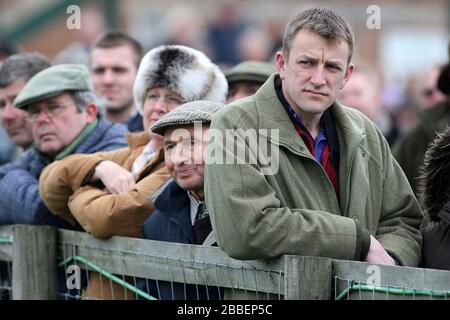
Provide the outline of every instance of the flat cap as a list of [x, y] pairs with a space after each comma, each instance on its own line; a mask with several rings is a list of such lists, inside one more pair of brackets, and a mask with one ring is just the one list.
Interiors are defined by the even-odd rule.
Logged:
[[161, 117], [151, 128], [152, 132], [163, 135], [166, 129], [170, 127], [188, 125], [193, 124], [196, 122], [207, 123], [211, 123], [213, 116], [224, 104], [216, 102], [202, 100], [198, 100], [183, 104], [179, 106], [170, 112]]
[[66, 91], [93, 91], [93, 87], [90, 79], [88, 70], [85, 66], [76, 64], [61, 64], [46, 69], [38, 73], [30, 79], [15, 100], [14, 105], [19, 108], [24, 108], [28, 105], [36, 102], [56, 96]]
[[225, 72], [226, 78], [229, 84], [234, 82], [241, 81], [250, 81], [254, 82], [263, 83], [269, 78], [271, 74], [277, 71], [274, 65], [270, 63], [260, 61], [248, 60], [250, 61], [245, 61], [238, 64]]

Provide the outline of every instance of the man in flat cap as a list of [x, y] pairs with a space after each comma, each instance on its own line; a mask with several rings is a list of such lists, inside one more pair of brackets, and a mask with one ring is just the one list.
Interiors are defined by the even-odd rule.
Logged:
[[[207, 132], [214, 113], [222, 107], [222, 103], [207, 101], [202, 100], [187, 103], [168, 113], [152, 126], [152, 131], [164, 137], [164, 153], [166, 166], [172, 178], [160, 187], [152, 196], [155, 206], [155, 212], [145, 221], [142, 231], [143, 239], [192, 244], [209, 245], [213, 243], [211, 234], [212, 229], [207, 208], [204, 202], [204, 180], [205, 152], [207, 144]], [[208, 296], [204, 286], [199, 286], [197, 291], [194, 286], [187, 286], [185, 291], [183, 285], [175, 284], [173, 292], [170, 283], [158, 282], [159, 290], [155, 290], [155, 283], [151, 282], [149, 291], [160, 299], [207, 299], [205, 298], [215, 299], [219, 297], [217, 287], [208, 287]]]
[[116, 235], [120, 236], [139, 237], [143, 223], [154, 210], [153, 202], [148, 200], [148, 194], [153, 193], [169, 176], [164, 164], [163, 145], [162, 137], [151, 130], [152, 125], [162, 116], [185, 102], [202, 99], [221, 102], [225, 101], [227, 86], [225, 77], [216, 65], [200, 51], [185, 46], [167, 45], [153, 48], [145, 56], [140, 65], [134, 88], [134, 94], [138, 109], [143, 116], [145, 132], [128, 135], [128, 147], [109, 153], [70, 156], [47, 167], [42, 174], [40, 184], [41, 195], [47, 206], [54, 214], [62, 217], [72, 223], [80, 223], [87, 232], [98, 238], [107, 238]]
[[59, 160], [70, 154], [77, 153], [89, 153], [113, 150], [126, 145], [124, 137], [126, 129], [123, 125], [107, 123], [99, 117], [94, 95], [87, 68], [80, 65], [58, 65], [46, 69], [38, 73], [28, 81], [14, 102], [15, 106], [27, 112], [27, 120], [31, 126], [34, 141], [34, 145], [17, 161], [0, 167], [0, 224], [28, 224], [51, 225], [63, 227], [69, 227], [67, 223], [52, 214], [45, 206], [39, 195], [39, 176], [44, 167], [55, 160]]
[[265, 81], [269, 78], [271, 74], [277, 72], [274, 64], [261, 61], [249, 60], [240, 63], [225, 72], [225, 74], [229, 88], [227, 98], [227, 103], [231, 103], [235, 100], [255, 94]]
[[[154, 203], [147, 197], [169, 178], [169, 174], [164, 164], [163, 138], [151, 130], [152, 125], [164, 115], [186, 102], [197, 100], [206, 100], [224, 102], [228, 86], [225, 77], [218, 67], [204, 53], [189, 47], [177, 45], [163, 45], [151, 49], [141, 61], [134, 86], [134, 96], [137, 107], [143, 118], [144, 131], [127, 135], [128, 147], [111, 152], [83, 155], [73, 155], [63, 160], [52, 163], [42, 173], [40, 181], [40, 193], [47, 207], [55, 214], [74, 224], [78, 223], [88, 232], [99, 239], [114, 236], [140, 237], [143, 223], [154, 210]], [[82, 296], [90, 298], [113, 299], [125, 299], [123, 287], [114, 285], [110, 288], [110, 282], [97, 274], [91, 273], [89, 285]]]

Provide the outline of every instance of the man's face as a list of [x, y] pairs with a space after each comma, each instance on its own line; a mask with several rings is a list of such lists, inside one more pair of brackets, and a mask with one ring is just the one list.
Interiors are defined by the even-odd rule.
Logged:
[[164, 146], [166, 167], [179, 186], [185, 190], [190, 191], [200, 199], [204, 198], [203, 188], [204, 186], [204, 174], [205, 152], [208, 141], [207, 136], [208, 126], [204, 125], [196, 126], [190, 125], [186, 126], [168, 128], [164, 135]]
[[[32, 130], [34, 139], [38, 150], [45, 154], [52, 156], [56, 155], [72, 142], [77, 135], [81, 132], [84, 127], [92, 122], [96, 119], [96, 105], [88, 105], [80, 114], [77, 110], [76, 105], [70, 93], [64, 93], [57, 96], [40, 101], [28, 106], [28, 119], [32, 124]], [[29, 114], [34, 114], [35, 118], [31, 118]]]
[[19, 108], [14, 107], [13, 103], [15, 99], [25, 85], [26, 81], [17, 81], [4, 88], [0, 88], [0, 111], [2, 124], [8, 134], [14, 143], [25, 148], [29, 146], [33, 141], [30, 122], [26, 121], [27, 113]]
[[94, 48], [91, 55], [91, 75], [96, 95], [107, 100], [106, 109], [119, 110], [124, 109], [133, 104], [133, 86], [137, 71], [136, 60], [135, 54], [130, 46], [123, 46], [108, 48]]
[[336, 44], [330, 44], [327, 40], [316, 34], [308, 30], [300, 30], [296, 35], [293, 40], [288, 60], [287, 61], [282, 52], [278, 52], [276, 56], [276, 63], [278, 71], [282, 80], [283, 92], [287, 100], [294, 109], [301, 116], [321, 115], [339, 96], [342, 89], [350, 77], [353, 68], [353, 64], [347, 65], [349, 50], [348, 45], [343, 41]]
[[247, 81], [237, 81], [230, 84], [226, 102], [229, 103], [238, 99], [245, 97], [250, 96], [256, 93], [258, 89], [262, 86], [262, 83]]
[[341, 96], [339, 100], [345, 105], [356, 109], [360, 111], [370, 118], [372, 121], [376, 121], [379, 113], [380, 105], [381, 101], [379, 93], [377, 92], [376, 85], [369, 80], [365, 74], [359, 72], [355, 72], [342, 91]]

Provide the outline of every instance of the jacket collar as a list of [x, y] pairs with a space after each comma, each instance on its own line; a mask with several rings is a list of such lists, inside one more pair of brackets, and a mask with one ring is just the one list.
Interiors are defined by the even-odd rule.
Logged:
[[[161, 148], [159, 148], [156, 153], [156, 155], [152, 158], [151, 159], [139, 173], [138, 178], [137, 176], [137, 181], [139, 181], [147, 176], [152, 171], [157, 167], [160, 166], [160, 167], [164, 166], [164, 150]], [[166, 172], [168, 172], [166, 168]]]
[[145, 146], [150, 140], [150, 137], [147, 131], [141, 131], [143, 132], [131, 133], [127, 133], [126, 135], [126, 139], [128, 143], [130, 148], [134, 149], [136, 148]]
[[58, 154], [56, 155], [55, 160], [60, 160], [73, 153], [95, 129], [97, 127], [98, 123], [98, 119], [94, 119], [96, 120], [94, 121], [88, 125], [83, 129], [81, 131], [73, 141], [63, 150]]
[[[302, 138], [299, 138], [294, 126], [288, 115], [277, 96], [275, 87], [281, 85], [281, 80], [278, 74], [273, 74], [263, 85], [258, 92], [254, 96], [258, 121], [258, 125], [260, 129], [279, 129], [279, 144], [304, 157], [314, 159], [308, 150]], [[365, 140], [365, 130], [359, 126], [353, 117], [363, 117], [357, 111], [346, 107], [336, 101], [330, 106], [330, 110], [335, 122], [335, 127], [340, 148], [339, 167], [339, 182], [341, 210], [345, 212], [348, 210], [350, 198], [350, 180], [353, 163], [358, 148], [364, 148]], [[336, 208], [340, 207], [336, 200]]]
[[[309, 157], [312, 157], [302, 139], [299, 139], [298, 135], [292, 122], [276, 94], [275, 86], [281, 85], [281, 80], [277, 74], [273, 74], [264, 84], [254, 96], [256, 106], [258, 110], [257, 112], [259, 128], [268, 129], [279, 129], [279, 140], [280, 144], [292, 149]], [[356, 124], [350, 117], [343, 106], [336, 102], [329, 106], [336, 123], [336, 130], [340, 144], [341, 154], [348, 154], [348, 148], [353, 148], [355, 145], [360, 143], [362, 138], [365, 134], [363, 129]], [[341, 163], [343, 163], [346, 159], [341, 159]]]
[[[142, 151], [145, 147], [150, 141], [150, 137], [147, 131], [141, 131], [143, 132], [131, 133], [126, 133], [126, 139], [130, 148], [133, 149], [139, 149]], [[139, 175], [137, 178], [138, 181], [147, 176], [147, 174], [151, 171], [157, 166], [164, 162], [164, 153], [162, 148], [159, 148], [155, 156], [145, 166], [139, 173]]]
[[174, 179], [171, 182], [167, 184], [165, 188], [156, 199], [155, 204], [156, 209], [164, 214], [168, 215], [169, 219], [177, 225], [191, 242], [194, 243], [194, 235], [190, 215], [190, 200], [187, 192], [178, 185]]

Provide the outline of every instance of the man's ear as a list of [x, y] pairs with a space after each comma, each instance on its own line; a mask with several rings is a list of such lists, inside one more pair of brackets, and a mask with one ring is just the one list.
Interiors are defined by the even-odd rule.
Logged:
[[97, 119], [98, 111], [96, 104], [90, 104], [85, 107], [85, 108], [87, 119], [87, 123], [89, 124], [96, 120]]
[[278, 51], [276, 54], [275, 59], [275, 65], [277, 69], [281, 79], [284, 79], [285, 77], [285, 67], [286, 61], [284, 55], [282, 51]]
[[342, 78], [340, 89], [342, 89], [344, 88], [346, 84], [349, 80], [352, 74], [354, 68], [354, 64], [350, 63], [348, 66], [343, 79]]

